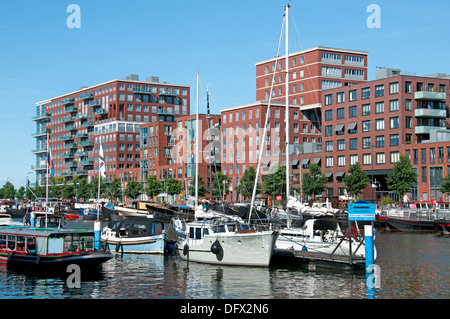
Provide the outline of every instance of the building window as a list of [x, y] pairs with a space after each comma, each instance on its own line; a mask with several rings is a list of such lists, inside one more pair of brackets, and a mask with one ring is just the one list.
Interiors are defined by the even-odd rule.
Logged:
[[333, 97], [332, 94], [329, 94], [325, 96], [325, 105], [330, 105], [334, 102], [331, 101], [333, 101]]
[[345, 101], [345, 96], [344, 92], [340, 92], [338, 93], [337, 94], [337, 103], [344, 103]]
[[421, 149], [421, 164], [426, 164], [426, 149]]
[[390, 90], [390, 94], [397, 94], [398, 92], [398, 82], [393, 82], [395, 83], [390, 83], [389, 88]]
[[366, 149], [371, 147], [371, 137], [363, 137], [362, 142], [363, 142], [362, 147], [363, 145], [363, 149]]
[[357, 138], [353, 138], [349, 140], [349, 144], [350, 150], [356, 150], [358, 149], [357, 142], [358, 144], [358, 140]]
[[339, 152], [340, 151], [345, 150], [345, 140], [339, 140], [337, 142]]
[[399, 128], [399, 117], [391, 117], [390, 120], [390, 127], [391, 129], [395, 129]]
[[357, 106], [350, 106], [349, 109], [349, 116], [350, 118], [355, 117], [357, 117]]
[[384, 113], [384, 102], [378, 102], [375, 104], [376, 108], [375, 112], [376, 114], [383, 113]]
[[350, 155], [350, 165], [354, 165], [357, 161], [358, 163], [358, 155]]
[[398, 162], [399, 160], [400, 154], [397, 150], [396, 152], [391, 152], [390, 155], [390, 163], [394, 164]]
[[371, 128], [371, 121], [369, 120], [367, 121], [363, 121], [362, 124], [362, 131], [365, 132], [370, 132]]
[[376, 122], [376, 129], [377, 131], [382, 130], [384, 130], [385, 126], [384, 123], [384, 119], [377, 119]]
[[390, 137], [390, 146], [399, 146], [399, 134], [391, 134]]
[[397, 100], [390, 100], [390, 110], [391, 112], [396, 111], [400, 110], [399, 109], [399, 101]]
[[384, 96], [384, 85], [379, 85], [375, 87], [375, 95], [376, 97], [380, 97]]
[[337, 158], [338, 162], [338, 167], [344, 167], [345, 165], [345, 157], [343, 154], [342, 156], [338, 156]]
[[411, 104], [411, 99], [405, 99], [405, 110], [411, 111], [410, 110], [412, 109]]
[[385, 164], [385, 153], [377, 153], [376, 156], [376, 164]]
[[430, 148], [430, 164], [435, 164], [435, 148]]
[[344, 119], [345, 117], [345, 113], [344, 108], [340, 108], [338, 109], [337, 110], [337, 119]]
[[326, 157], [326, 162], [325, 160], [326, 164], [326, 167], [333, 167], [333, 158], [332, 156], [330, 157]]
[[349, 101], [356, 101], [357, 99], [357, 90], [353, 90], [349, 91]]
[[325, 132], [325, 136], [331, 136], [333, 135], [332, 131], [333, 133], [333, 126], [331, 125], [327, 126], [326, 125]]
[[362, 114], [363, 116], [368, 115], [370, 115], [370, 104], [363, 104], [362, 107]]
[[427, 181], [427, 167], [421, 167], [422, 175], [422, 183], [426, 183]]
[[328, 152], [332, 152], [333, 150], [333, 142], [331, 141], [326, 141], [326, 151]]
[[409, 81], [405, 82], [405, 93], [411, 93], [411, 82], [407, 82]]
[[368, 88], [363, 88], [362, 91], [362, 99], [369, 99], [370, 97], [370, 87], [366, 87]]
[[334, 111], [331, 110], [326, 110], [325, 113], [325, 119], [326, 121], [330, 121], [333, 120], [332, 112]]
[[380, 136], [376, 136], [376, 147], [384, 147], [385, 145], [385, 139], [384, 135]]
[[372, 163], [372, 158], [370, 153], [365, 153], [367, 154], [363, 154], [363, 165], [371, 165]]
[[405, 128], [412, 128], [412, 118], [408, 116], [406, 116], [405, 119]]

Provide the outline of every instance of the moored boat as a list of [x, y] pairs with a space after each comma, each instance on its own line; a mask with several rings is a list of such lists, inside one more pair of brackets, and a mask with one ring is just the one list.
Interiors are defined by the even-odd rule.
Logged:
[[380, 223], [388, 230], [407, 231], [436, 231], [435, 223], [436, 215], [436, 211], [435, 206], [427, 202], [416, 202], [411, 205], [404, 205], [401, 207], [384, 207], [381, 211], [379, 218]]
[[174, 219], [174, 225], [178, 238], [177, 244], [179, 257], [184, 260], [203, 263], [227, 265], [252, 266], [260, 266], [265, 267], [269, 266], [274, 250], [274, 246], [279, 234], [278, 230], [258, 230], [245, 223], [227, 218], [219, 218], [221, 219], [196, 221], [184, 224], [180, 219]]
[[164, 226], [163, 222], [150, 218], [142, 218], [134, 217], [118, 221], [111, 221], [102, 229], [101, 239], [105, 244], [109, 245], [110, 250], [113, 251], [127, 253], [164, 253], [167, 245]]
[[74, 229], [58, 228], [39, 228], [23, 226], [4, 226], [0, 228], [0, 263], [6, 264], [8, 268], [33, 268], [46, 271], [57, 269], [65, 270], [69, 264], [76, 264], [83, 268], [94, 268], [113, 257], [106, 247], [94, 242], [94, 232], [87, 229], [78, 228]]

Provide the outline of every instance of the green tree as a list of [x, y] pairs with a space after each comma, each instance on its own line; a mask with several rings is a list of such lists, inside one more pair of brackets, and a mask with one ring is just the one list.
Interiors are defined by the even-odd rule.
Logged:
[[[208, 191], [207, 187], [206, 187], [202, 177], [200, 174], [198, 177], [198, 196], [204, 196]], [[193, 178], [192, 183], [191, 187], [190, 185], [189, 188], [189, 195], [194, 196], [195, 194], [195, 181]]]
[[114, 177], [110, 184], [109, 185], [108, 192], [111, 197], [123, 200], [122, 197], [122, 188], [121, 181], [118, 177]]
[[270, 195], [273, 199], [277, 195], [286, 194], [286, 170], [285, 166], [281, 166], [277, 163], [274, 167], [272, 165], [269, 172], [273, 172], [267, 175], [263, 182], [262, 189], [262, 193]]
[[[98, 198], [99, 194], [98, 185], [99, 187], [99, 179], [96, 175], [89, 184], [89, 194], [90, 198]], [[101, 181], [100, 184], [100, 198], [101, 198], [105, 197], [106, 191], [106, 183], [103, 181]]]
[[439, 191], [442, 191], [440, 192], [445, 193], [450, 194], [450, 174], [448, 174], [443, 180], [440, 186]]
[[139, 195], [142, 189], [141, 184], [137, 181], [129, 181], [124, 192], [124, 195], [133, 199], [133, 200], [137, 198]]
[[357, 162], [349, 168], [348, 173], [343, 179], [346, 186], [347, 191], [354, 196], [358, 197], [362, 190], [367, 187], [367, 185], [370, 181], [370, 179], [366, 172], [362, 170], [361, 163]]
[[[244, 198], [244, 199], [248, 198], [252, 198], [251, 197], [253, 193], [253, 190], [256, 177], [256, 172], [253, 166], [251, 164], [245, 171], [243, 176], [240, 181], [240, 184], [236, 187], [236, 191], [240, 193]], [[261, 186], [259, 182], [257, 184], [257, 192], [261, 191]]]
[[7, 181], [3, 186], [2, 189], [3, 191], [2, 198], [15, 199], [16, 193], [16, 191], [12, 183]]
[[417, 175], [414, 171], [410, 160], [408, 155], [402, 154], [399, 161], [394, 166], [391, 172], [387, 176], [386, 180], [387, 188], [401, 196], [408, 192], [417, 181]]
[[69, 199], [71, 199], [76, 196], [75, 189], [74, 185], [68, 184], [69, 185], [64, 185], [62, 189], [61, 194], [62, 198]]
[[182, 184], [181, 180], [178, 180], [174, 178], [170, 178], [165, 181], [165, 185], [164, 189], [166, 190], [169, 195], [172, 195], [181, 193], [182, 189]]
[[302, 186], [303, 193], [312, 197], [315, 197], [315, 195], [320, 194], [326, 190], [326, 177], [321, 173], [321, 169], [318, 164], [312, 163], [309, 168], [309, 172], [303, 173]]
[[83, 178], [79, 180], [77, 188], [77, 199], [84, 199], [84, 201], [87, 201], [90, 197], [90, 188], [86, 178]]
[[24, 199], [25, 191], [25, 187], [21, 186], [17, 191], [16, 193], [16, 197], [18, 200], [22, 200]]
[[162, 186], [155, 176], [149, 176], [147, 180], [147, 185], [145, 189], [145, 193], [149, 196], [152, 197], [156, 196], [161, 192]]
[[229, 192], [230, 180], [230, 178], [225, 174], [224, 174], [220, 171], [219, 171], [214, 174], [212, 181], [213, 187], [213, 196], [222, 198], [223, 195]]

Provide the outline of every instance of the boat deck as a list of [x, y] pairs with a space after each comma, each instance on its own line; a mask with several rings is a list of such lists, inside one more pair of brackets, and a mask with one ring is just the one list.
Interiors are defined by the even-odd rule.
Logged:
[[321, 266], [329, 268], [340, 268], [355, 269], [359, 268], [364, 267], [365, 263], [365, 258], [357, 256], [346, 256], [330, 254], [315, 252], [294, 250], [290, 249], [275, 249], [275, 256], [300, 260], [309, 264], [310, 265], [309, 269], [313, 270], [317, 264], [317, 266]]

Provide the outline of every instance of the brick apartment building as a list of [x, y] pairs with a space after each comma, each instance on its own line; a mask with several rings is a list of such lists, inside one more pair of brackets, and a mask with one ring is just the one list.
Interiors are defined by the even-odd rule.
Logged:
[[54, 177], [70, 179], [74, 176], [86, 177], [90, 180], [98, 174], [98, 158], [100, 137], [103, 141], [107, 180], [111, 180], [115, 175], [125, 182], [129, 180], [139, 180], [140, 164], [140, 125], [146, 123], [157, 122], [165, 116], [165, 112], [172, 112], [177, 115], [190, 115], [190, 87], [185, 85], [160, 83], [158, 77], [151, 77], [144, 81], [139, 81], [138, 75], [130, 75], [125, 79], [116, 79], [89, 87], [83, 87], [76, 91], [36, 103], [36, 115], [33, 119], [36, 124], [36, 132], [32, 135], [36, 140], [36, 148], [32, 151], [36, 156], [36, 163], [33, 168], [36, 172], [36, 185], [44, 185], [46, 173], [47, 132], [50, 132], [49, 140], [54, 164]]
[[[430, 130], [446, 128], [448, 113], [446, 106], [449, 102], [449, 79], [439, 74], [421, 77], [416, 76], [400, 75], [401, 71], [392, 69], [380, 69], [378, 73], [378, 79], [371, 82], [322, 91], [322, 125], [323, 129], [322, 152], [322, 170], [328, 178], [327, 196], [334, 196], [343, 194], [344, 186], [342, 179], [347, 172], [350, 166], [359, 161], [364, 169], [377, 185], [377, 191], [386, 191], [385, 177], [399, 159], [400, 155], [406, 153], [402, 150], [407, 148], [412, 155], [419, 148], [426, 148], [427, 143], [430, 139]], [[362, 197], [370, 200], [374, 195], [369, 184]], [[417, 199], [417, 188], [410, 194]]]
[[210, 171], [213, 174], [221, 169], [220, 164], [220, 115], [215, 115], [199, 114], [199, 130], [201, 133], [197, 140], [196, 133], [196, 115], [191, 115], [176, 117], [172, 114], [168, 114], [168, 118], [164, 121], [148, 123], [141, 125], [141, 163], [140, 180], [144, 185], [149, 176], [155, 176], [157, 180], [164, 181], [169, 178], [175, 178], [182, 181], [183, 193], [187, 193], [190, 185], [193, 185], [194, 181], [197, 157], [195, 154], [196, 150], [196, 146], [195, 141], [199, 141], [199, 173], [208, 189], [210, 188]]

